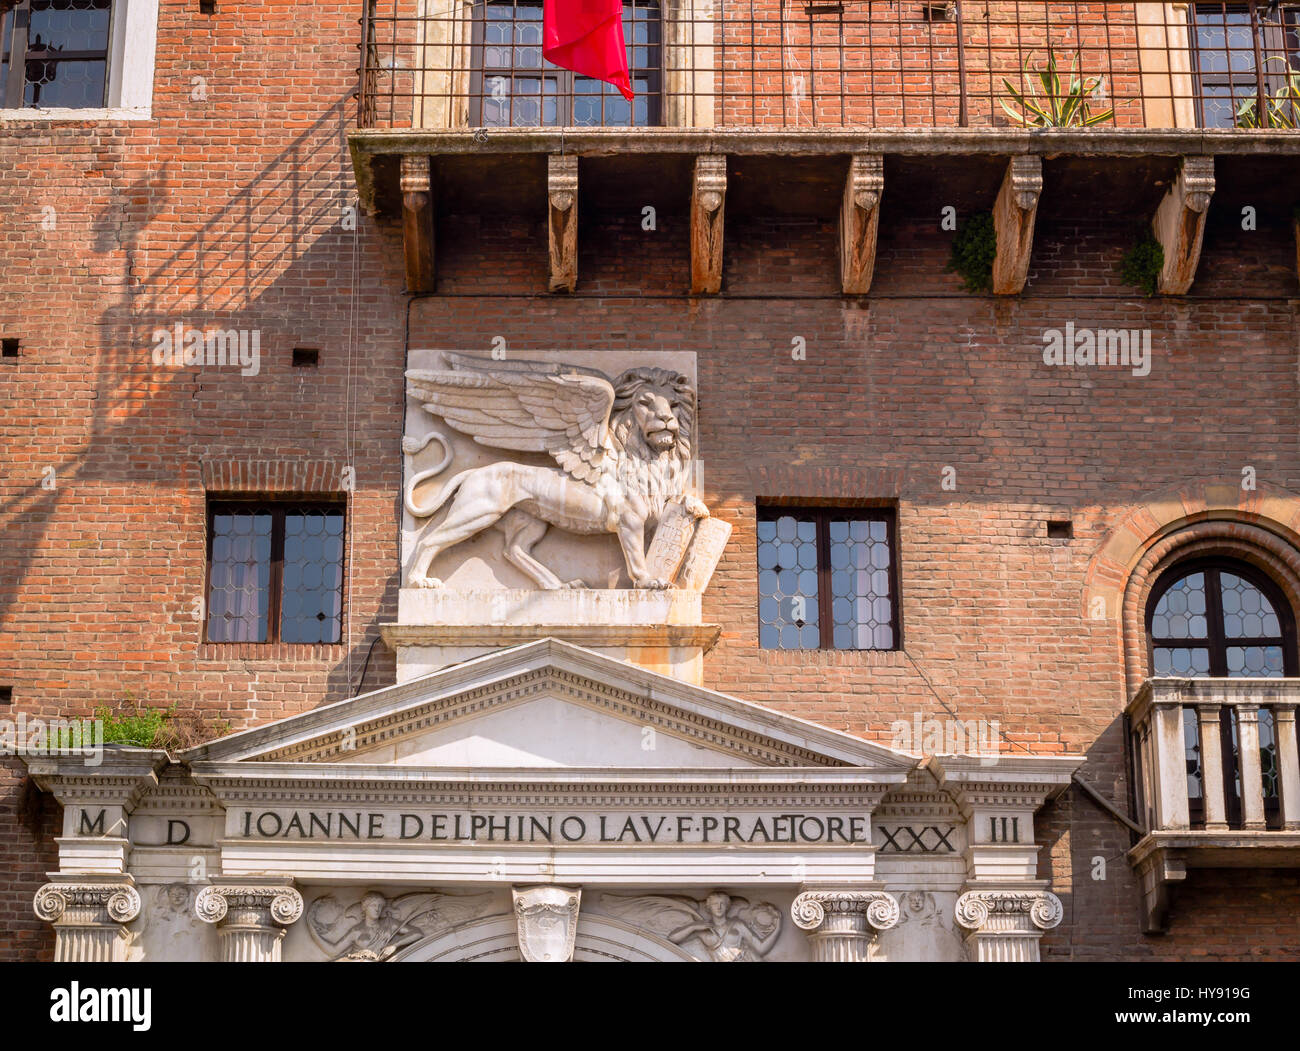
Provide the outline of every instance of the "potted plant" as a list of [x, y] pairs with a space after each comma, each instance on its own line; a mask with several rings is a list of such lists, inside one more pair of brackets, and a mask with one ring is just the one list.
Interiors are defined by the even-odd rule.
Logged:
[[[1093, 111], [1091, 103], [1094, 93], [1101, 82], [1101, 77], [1085, 78], [1076, 72], [1078, 53], [1072, 58], [1067, 81], [1063, 82], [1054, 51], [1049, 47], [1045, 67], [1030, 72], [1031, 55], [1026, 61], [1022, 77], [1029, 86], [1025, 92], [1020, 91], [1005, 77], [1003, 82], [1012, 99], [1022, 108], [1018, 113], [1005, 99], [999, 100], [1007, 116], [1021, 126], [1032, 128], [1086, 127], [1113, 120], [1114, 108]], [[1035, 79], [1041, 87], [1041, 93], [1035, 85]]]

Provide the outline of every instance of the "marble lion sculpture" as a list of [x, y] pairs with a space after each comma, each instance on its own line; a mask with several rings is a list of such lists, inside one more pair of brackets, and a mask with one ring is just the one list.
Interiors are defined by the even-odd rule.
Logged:
[[564, 582], [530, 553], [550, 526], [578, 534], [616, 534], [630, 579], [637, 588], [663, 589], [672, 585], [648, 574], [645, 541], [669, 502], [678, 501], [698, 520], [710, 514], [702, 502], [688, 494], [696, 397], [686, 377], [673, 371], [650, 367], [629, 368], [614, 379], [595, 369], [553, 363], [495, 360], [445, 353], [441, 369], [407, 371], [408, 394], [421, 400], [425, 410], [481, 444], [504, 450], [550, 454], [559, 467], [540, 466], [505, 460], [455, 473], [432, 500], [420, 504], [415, 495], [419, 486], [447, 469], [454, 453], [446, 436], [435, 430], [421, 440], [405, 439], [402, 450], [413, 457], [434, 441], [442, 448], [441, 462], [412, 476], [404, 491], [405, 508], [415, 519], [429, 518], [450, 502], [446, 515], [419, 538], [408, 572], [408, 586], [437, 588], [442, 582], [429, 574], [433, 561], [444, 551], [494, 525], [505, 537], [504, 557], [544, 589], [589, 587], [582, 579]]

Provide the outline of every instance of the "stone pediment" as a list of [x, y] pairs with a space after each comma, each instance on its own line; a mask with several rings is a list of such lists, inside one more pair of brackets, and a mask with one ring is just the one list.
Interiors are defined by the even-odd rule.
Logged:
[[789, 767], [865, 768], [901, 781], [918, 760], [842, 733], [550, 638], [497, 652], [408, 681], [206, 744], [183, 754], [187, 762], [344, 764], [371, 767], [519, 770], [557, 768], [624, 770]]

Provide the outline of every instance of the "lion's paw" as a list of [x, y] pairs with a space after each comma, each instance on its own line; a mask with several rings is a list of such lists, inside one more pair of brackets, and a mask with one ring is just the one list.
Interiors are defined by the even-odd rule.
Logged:
[[443, 587], [443, 582], [438, 578], [426, 576], [412, 578], [410, 582], [411, 586], [418, 588], [422, 588], [435, 589]]
[[636, 587], [640, 589], [653, 590], [666, 590], [672, 587], [670, 583], [661, 579], [655, 578], [648, 578], [636, 583]]
[[586, 589], [590, 587], [583, 579], [575, 579], [566, 582], [563, 584], [563, 588], [568, 589]]
[[701, 501], [694, 498], [689, 498], [685, 503], [685, 508], [687, 512], [697, 519], [707, 518], [711, 515], [706, 505]]

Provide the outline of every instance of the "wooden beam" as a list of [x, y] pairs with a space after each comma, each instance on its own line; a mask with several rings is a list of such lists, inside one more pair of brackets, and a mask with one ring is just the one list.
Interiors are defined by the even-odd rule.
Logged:
[[1159, 291], [1164, 294], [1182, 295], [1187, 292], [1194, 281], [1199, 260], [1209, 203], [1215, 189], [1214, 157], [1193, 155], [1184, 157], [1177, 177], [1161, 202], [1152, 223], [1153, 234], [1162, 245], [1164, 261], [1159, 283]]
[[430, 156], [402, 155], [400, 165], [400, 187], [402, 195], [403, 233], [407, 292], [430, 292], [434, 290], [435, 279], [434, 264], [434, 209], [431, 178], [431, 160]]
[[691, 294], [714, 294], [720, 291], [722, 274], [725, 197], [727, 186], [726, 155], [705, 154], [697, 156], [695, 164], [691, 208]]
[[844, 294], [859, 295], [868, 293], [873, 278], [879, 220], [879, 206], [883, 190], [883, 156], [878, 154], [859, 154], [852, 156], [844, 190], [839, 224], [841, 285]]
[[993, 266], [992, 286], [994, 294], [1007, 295], [1019, 294], [1025, 285], [1032, 252], [1036, 213], [1043, 185], [1041, 157], [1034, 155], [1018, 155], [1010, 159], [993, 211], [996, 240], [996, 253]]
[[553, 292], [572, 292], [576, 289], [577, 273], [578, 177], [578, 157], [570, 154], [551, 154], [548, 158], [548, 220], [550, 267], [549, 289]]
[[1293, 220], [1295, 243], [1296, 265], [1296, 271], [1297, 279], [1300, 280], [1300, 216], [1295, 216]]

